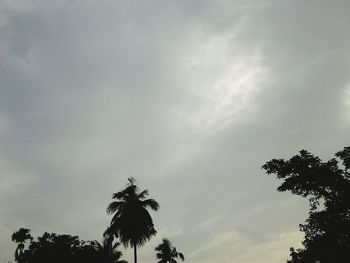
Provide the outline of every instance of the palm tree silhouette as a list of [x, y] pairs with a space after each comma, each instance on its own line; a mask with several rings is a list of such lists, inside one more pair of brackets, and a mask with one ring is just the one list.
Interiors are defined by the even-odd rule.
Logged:
[[103, 263], [126, 263], [128, 262], [124, 260], [120, 260], [121, 256], [122, 256], [122, 252], [117, 249], [120, 244], [119, 242], [113, 242], [114, 237], [113, 236], [105, 235], [102, 244], [98, 242], [96, 242], [97, 248], [97, 252], [98, 250], [101, 255], [102, 253]]
[[30, 233], [30, 231], [29, 229], [21, 228], [20, 229], [12, 234], [11, 238], [14, 242], [18, 243], [18, 245], [15, 251], [15, 260], [16, 262], [20, 262], [22, 258], [24, 248], [24, 244], [26, 240], [31, 240], [33, 239]]
[[178, 262], [174, 259], [179, 257], [183, 262], [184, 260], [184, 256], [181, 252], [177, 252], [176, 247], [173, 247], [171, 243], [168, 239], [164, 238], [162, 243], [158, 245], [155, 249], [155, 250], [159, 252], [157, 253], [156, 254], [157, 259], [159, 259], [158, 263], [176, 263]]
[[153, 199], [145, 199], [149, 195], [148, 190], [139, 191], [138, 187], [136, 186], [134, 178], [128, 178], [129, 182], [124, 190], [113, 194], [113, 199], [117, 200], [109, 204], [107, 211], [108, 214], [114, 214], [109, 227], [108, 231], [117, 237], [126, 248], [129, 245], [134, 248], [134, 262], [137, 263], [137, 246], [141, 246], [153, 236], [157, 233], [154, 227], [152, 218], [147, 209], [148, 208], [156, 211], [160, 208], [158, 202]]

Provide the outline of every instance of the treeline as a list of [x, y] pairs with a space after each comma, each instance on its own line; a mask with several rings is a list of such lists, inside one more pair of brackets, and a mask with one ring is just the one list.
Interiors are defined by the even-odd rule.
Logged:
[[[105, 263], [125, 263], [127, 262], [121, 259], [122, 253], [117, 249], [120, 244], [116, 241], [114, 241], [112, 236], [105, 236], [102, 243], [95, 241], [86, 241], [80, 240], [78, 236], [64, 235], [58, 235], [54, 233], [45, 233], [36, 239], [31, 236], [29, 229], [21, 228], [12, 235], [12, 240], [18, 244], [15, 253], [15, 260], [20, 263], [42, 263], [46, 262], [59, 263], [68, 263], [79, 262], [94, 263], [98, 262]], [[26, 240], [30, 242], [28, 248], [25, 249]]]
[[[95, 241], [87, 241], [79, 240], [79, 236], [63, 235], [58, 235], [54, 233], [46, 233], [34, 240], [29, 229], [21, 228], [12, 235], [12, 240], [18, 244], [15, 253], [15, 261], [18, 263], [45, 263], [49, 262], [56, 263], [77, 263], [81, 262], [88, 263], [126, 263], [126, 261], [121, 259], [122, 253], [118, 250], [118, 246], [122, 243], [125, 247], [131, 246], [134, 250], [134, 262], [137, 263], [137, 247], [144, 245], [153, 236], [157, 233], [154, 227], [153, 221], [148, 209], [159, 210], [159, 205], [156, 200], [146, 198], [149, 194], [147, 190], [140, 191], [133, 178], [129, 178], [126, 188], [119, 192], [113, 194], [113, 201], [108, 206], [107, 213], [112, 215], [111, 223], [103, 234], [103, 239], [102, 243]], [[184, 255], [176, 250], [169, 240], [165, 238], [161, 242], [155, 249], [155, 255], [159, 263], [164, 263], [168, 262], [175, 263], [177, 258], [184, 260]], [[27, 241], [30, 245], [26, 246]]]
[[[345, 147], [344, 149], [336, 153], [335, 157], [325, 162], [307, 151], [303, 150], [288, 160], [280, 159], [274, 159], [266, 163], [261, 167], [269, 174], [275, 174], [282, 182], [277, 191], [287, 191], [305, 198], [309, 200], [309, 215], [304, 224], [300, 224], [300, 229], [305, 235], [302, 242], [303, 248], [291, 248], [288, 263], [344, 263], [350, 261], [350, 147]], [[111, 222], [104, 234], [102, 243], [95, 241], [82, 241], [76, 236], [51, 234], [46, 233], [34, 240], [30, 234], [29, 229], [22, 228], [12, 235], [12, 240], [18, 244], [15, 254], [15, 259], [18, 263], [77, 262], [123, 263], [122, 254], [118, 249], [119, 244], [132, 247], [134, 251], [134, 262], [137, 263], [137, 247], [144, 245], [156, 232], [151, 215], [149, 214], [148, 209], [156, 211], [160, 208], [156, 200], [146, 198], [149, 194], [147, 190], [140, 191], [133, 178], [129, 178], [125, 189], [113, 194], [113, 201], [108, 205], [107, 213], [112, 215]], [[155, 256], [159, 263], [176, 263], [178, 258], [184, 261], [184, 255], [176, 250], [168, 239], [164, 239], [155, 249]], [[29, 245], [25, 246], [27, 240]]]

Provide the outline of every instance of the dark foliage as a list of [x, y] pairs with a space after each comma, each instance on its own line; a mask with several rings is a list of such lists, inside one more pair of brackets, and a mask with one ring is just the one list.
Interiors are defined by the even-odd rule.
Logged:
[[30, 233], [30, 230], [25, 228], [20, 228], [20, 229], [12, 234], [11, 238], [14, 242], [18, 243], [17, 247], [15, 251], [15, 261], [18, 262], [22, 262], [23, 260], [23, 252], [25, 247], [25, 243], [27, 240], [31, 240], [33, 239]]
[[177, 263], [176, 259], [179, 257], [182, 261], [184, 261], [184, 257], [183, 253], [177, 251], [175, 246], [174, 248], [171, 243], [168, 239], [163, 239], [161, 244], [160, 244], [154, 249], [157, 251], [156, 256], [157, 259], [159, 259], [158, 263]]
[[35, 240], [32, 239], [27, 249], [23, 251], [22, 255], [19, 262], [22, 263], [42, 263], [46, 262], [57, 263], [61, 262], [70, 263], [77, 263], [81, 262], [88, 263], [126, 263], [126, 261], [120, 260], [122, 253], [117, 250], [118, 243], [110, 239], [108, 241], [105, 237], [103, 245], [96, 241], [81, 241], [77, 236], [65, 235], [58, 235], [54, 233], [44, 233], [43, 235]]
[[322, 162], [320, 158], [311, 154], [307, 151], [303, 150], [297, 155], [288, 160], [278, 159], [274, 159], [266, 163], [263, 167], [267, 174], [276, 174], [277, 178], [282, 179], [282, 184], [278, 187], [278, 191], [291, 191], [292, 193], [309, 199], [310, 206], [309, 215], [305, 223], [300, 225], [300, 229], [305, 235], [303, 242], [304, 248], [296, 250], [291, 247], [291, 259], [287, 262], [296, 263], [314, 263], [349, 262], [350, 258], [350, 175], [349, 171], [350, 167], [350, 147], [346, 147], [341, 151], [336, 153], [334, 158], [326, 162]]
[[114, 201], [110, 203], [107, 209], [107, 214], [114, 214], [111, 221], [109, 229], [107, 231], [108, 234], [118, 237], [122, 244], [126, 247], [130, 244], [134, 249], [134, 255], [135, 263], [137, 262], [137, 255], [136, 251], [137, 247], [142, 245], [154, 235], [156, 234], [152, 218], [147, 209], [158, 210], [159, 204], [153, 199], [145, 199], [149, 195], [148, 190], [139, 191], [134, 179], [129, 177], [129, 182], [125, 189], [119, 192], [113, 194]]

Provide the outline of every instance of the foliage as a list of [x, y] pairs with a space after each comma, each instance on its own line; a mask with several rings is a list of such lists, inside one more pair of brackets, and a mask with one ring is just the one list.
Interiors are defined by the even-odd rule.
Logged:
[[154, 249], [157, 251], [156, 256], [157, 259], [159, 259], [158, 263], [177, 263], [177, 261], [175, 259], [179, 257], [183, 262], [184, 260], [184, 255], [176, 250], [176, 247], [173, 247], [171, 243], [168, 239], [163, 239], [161, 244], [160, 244]]
[[23, 251], [22, 262], [29, 263], [41, 263], [48, 262], [57, 263], [61, 262], [70, 263], [77, 263], [81, 262], [88, 263], [126, 263], [126, 261], [120, 260], [122, 253], [116, 249], [119, 243], [115, 242], [114, 245], [111, 240], [107, 241], [105, 239], [102, 245], [96, 241], [81, 241], [77, 236], [65, 235], [58, 235], [54, 233], [49, 233], [45, 232], [42, 236], [37, 238], [37, 240], [32, 239], [28, 249]]
[[[118, 238], [125, 247], [131, 245], [134, 249], [134, 257], [136, 263], [137, 257], [136, 250], [137, 246], [141, 246], [153, 236], [157, 233], [154, 227], [153, 220], [147, 209], [158, 210], [159, 204], [153, 199], [147, 199], [148, 194], [148, 190], [139, 191], [133, 178], [128, 178], [129, 182], [124, 190], [113, 194], [114, 201], [110, 203], [106, 212], [113, 215], [110, 225], [104, 233], [102, 243], [95, 241], [81, 241], [77, 236], [65, 235], [60, 235], [46, 232], [35, 240], [31, 237], [29, 229], [22, 228], [12, 234], [12, 240], [18, 244], [15, 253], [15, 260], [19, 263], [30, 263], [59, 262], [74, 263], [81, 262], [88, 263], [92, 262], [107, 263], [127, 263], [123, 260], [120, 260], [122, 254], [117, 248], [121, 244], [113, 239]], [[25, 250], [25, 240], [31, 240], [29, 247]]]
[[19, 263], [23, 261], [23, 251], [25, 247], [25, 244], [24, 244], [27, 240], [31, 240], [33, 239], [30, 233], [30, 230], [25, 228], [20, 228], [19, 230], [13, 233], [11, 237], [12, 241], [19, 243], [15, 251], [15, 261]]
[[344, 262], [350, 258], [350, 175], [349, 171], [350, 167], [350, 147], [345, 147], [343, 150], [336, 153], [335, 157], [326, 162], [322, 162], [320, 158], [311, 154], [307, 151], [303, 150], [297, 155], [288, 160], [278, 159], [274, 159], [266, 163], [263, 167], [267, 174], [276, 174], [277, 178], [282, 179], [282, 184], [278, 187], [278, 191], [289, 191], [295, 194], [309, 199], [310, 208], [309, 215], [305, 223], [300, 225], [300, 229], [305, 235], [303, 242], [304, 248], [296, 250], [291, 247], [291, 254], [292, 259], [288, 262], [297, 263], [313, 263], [318, 262], [322, 263], [339, 262]]
[[118, 250], [118, 246], [121, 244], [118, 242], [113, 242], [114, 238], [112, 235], [104, 234], [104, 238], [102, 244], [98, 242], [96, 242], [98, 252], [103, 255], [103, 262], [118, 263], [128, 263], [125, 261], [120, 259], [122, 255], [122, 252]]
[[148, 190], [139, 191], [139, 190], [133, 178], [128, 178], [129, 182], [124, 190], [113, 194], [114, 201], [110, 203], [107, 209], [107, 214], [114, 214], [112, 218], [108, 232], [119, 238], [122, 244], [126, 247], [130, 244], [134, 249], [134, 253], [135, 263], [137, 262], [136, 247], [142, 245], [154, 235], [156, 234], [152, 218], [147, 209], [148, 208], [157, 211], [160, 205], [153, 199], [145, 199], [149, 195]]

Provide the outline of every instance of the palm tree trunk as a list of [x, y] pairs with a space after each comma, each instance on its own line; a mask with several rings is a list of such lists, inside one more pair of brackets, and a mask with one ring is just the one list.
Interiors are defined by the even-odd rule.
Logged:
[[134, 246], [134, 263], [137, 263], [137, 247], [135, 243]]

